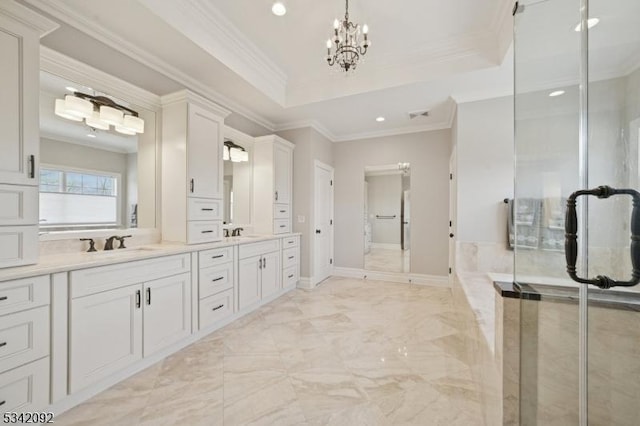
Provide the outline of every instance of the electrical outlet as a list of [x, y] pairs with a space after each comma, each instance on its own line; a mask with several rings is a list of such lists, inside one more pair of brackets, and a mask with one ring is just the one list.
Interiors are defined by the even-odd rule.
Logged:
[[305, 223], [306, 217], [302, 215], [298, 215], [297, 217], [298, 221], [298, 223]]

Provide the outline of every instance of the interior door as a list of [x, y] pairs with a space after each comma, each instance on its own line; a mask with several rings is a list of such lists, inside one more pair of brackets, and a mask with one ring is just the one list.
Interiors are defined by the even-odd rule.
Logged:
[[143, 311], [144, 325], [143, 356], [148, 356], [181, 340], [191, 334], [191, 287], [190, 272], [152, 281], [144, 284], [144, 307]]
[[456, 238], [455, 233], [457, 214], [457, 207], [456, 168], [457, 163], [456, 158], [456, 148], [454, 147], [450, 156], [449, 173], [450, 171], [449, 190], [449, 239], [449, 283], [452, 287], [455, 277]]
[[260, 282], [262, 267], [262, 259], [260, 255], [248, 258], [239, 260], [239, 271], [238, 275], [239, 279], [238, 289], [239, 295], [239, 309], [241, 310], [260, 301], [261, 297], [261, 282]]
[[402, 223], [402, 250], [409, 250], [411, 241], [410, 240], [410, 234], [411, 212], [410, 190], [403, 191]]
[[316, 163], [314, 174], [314, 241], [314, 249], [313, 253], [314, 261], [313, 282], [317, 284], [330, 276], [332, 272], [333, 264], [333, 168], [320, 163]]

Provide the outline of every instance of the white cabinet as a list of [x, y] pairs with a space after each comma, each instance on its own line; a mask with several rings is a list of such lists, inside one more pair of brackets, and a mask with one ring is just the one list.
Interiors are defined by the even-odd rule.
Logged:
[[0, 267], [5, 267], [36, 263], [38, 254], [38, 206], [39, 120], [39, 38], [58, 27], [58, 25], [13, 1], [1, 1], [0, 9], [0, 100]]
[[278, 240], [272, 240], [263, 242], [241, 245], [239, 248], [239, 256], [240, 258], [238, 272], [239, 278], [238, 286], [239, 296], [239, 309], [242, 310], [278, 292], [281, 287], [281, 269], [279, 245]]
[[94, 382], [105, 378], [142, 358], [142, 285], [133, 285], [72, 300], [70, 307], [70, 351], [69, 355], [70, 391], [75, 392]]
[[143, 356], [148, 356], [183, 339], [191, 334], [191, 287], [190, 273], [180, 275], [157, 280], [144, 284], [144, 291], [145, 299], [143, 313]]
[[[88, 269], [70, 272], [69, 339], [69, 388], [72, 393], [101, 380], [145, 357], [176, 343], [191, 334], [191, 274], [182, 266], [189, 255], [177, 255]], [[159, 261], [168, 266], [164, 271], [183, 272], [163, 277]], [[146, 275], [147, 281], [137, 280]]]
[[162, 97], [163, 111], [162, 123], [163, 129], [162, 158], [162, 234], [164, 240], [192, 244], [220, 241], [222, 236], [223, 160], [222, 155], [224, 118], [231, 112], [189, 91], [182, 91]]
[[300, 236], [291, 236], [282, 239], [282, 274], [282, 288], [292, 288], [296, 286], [299, 280], [300, 272], [300, 262], [299, 258], [300, 254]]
[[272, 135], [255, 138], [254, 151], [254, 177], [253, 196], [255, 211], [260, 213], [254, 215], [254, 231], [258, 233], [273, 234], [282, 234], [291, 232], [292, 199], [293, 150], [295, 145], [277, 136]]

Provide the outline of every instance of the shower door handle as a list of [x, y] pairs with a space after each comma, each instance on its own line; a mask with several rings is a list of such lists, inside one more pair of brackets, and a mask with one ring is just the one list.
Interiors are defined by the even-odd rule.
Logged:
[[[574, 192], [567, 200], [567, 205], [565, 223], [565, 255], [567, 266], [567, 271], [570, 277], [575, 281], [582, 284], [591, 284], [603, 289], [606, 289], [617, 286], [629, 287], [637, 285], [640, 281], [640, 193], [633, 189], [615, 189], [608, 186], [599, 186], [598, 188], [587, 190], [582, 190]], [[586, 196], [595, 196], [601, 199], [606, 199], [614, 195], [630, 195], [633, 199], [633, 205], [630, 228], [631, 230], [631, 238], [630, 253], [632, 265], [632, 278], [628, 281], [617, 281], [607, 276], [600, 275], [592, 279], [577, 277], [576, 265], [578, 254], [578, 222], [576, 208], [577, 197]]]

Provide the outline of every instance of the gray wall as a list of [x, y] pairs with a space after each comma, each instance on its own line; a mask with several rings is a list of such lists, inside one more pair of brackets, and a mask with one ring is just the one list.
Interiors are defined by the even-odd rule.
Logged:
[[[365, 179], [368, 183], [368, 210], [369, 220], [372, 225], [372, 244], [394, 244], [399, 246], [401, 241], [401, 230], [400, 221], [402, 190], [402, 175], [384, 175], [382, 176], [369, 176]], [[377, 216], [396, 216], [393, 219], [377, 218]]]
[[335, 175], [335, 266], [362, 269], [364, 265], [363, 246], [364, 167], [407, 162], [411, 164], [412, 215], [411, 272], [431, 275], [446, 276], [448, 265], [448, 239], [447, 234], [449, 199], [448, 169], [451, 138], [450, 130], [435, 131], [351, 141], [334, 144]]
[[[316, 160], [320, 161], [330, 166], [334, 165], [334, 144], [314, 129], [308, 127], [306, 128], [296, 129], [277, 132], [279, 136], [295, 144], [293, 166], [293, 231], [301, 233], [301, 277], [308, 278], [313, 277], [313, 249], [311, 242], [313, 237], [314, 221], [314, 164]], [[300, 222], [298, 218], [303, 218], [305, 222]]]
[[234, 112], [225, 118], [225, 125], [233, 128], [251, 136], [256, 137], [268, 135], [273, 134], [273, 132], [266, 128], [239, 114]]
[[457, 194], [457, 218], [456, 235], [458, 242], [479, 242], [506, 243], [506, 229], [507, 211], [502, 199], [513, 197], [514, 168], [513, 155], [513, 97], [503, 97], [502, 98], [459, 104], [455, 121], [454, 140], [457, 158], [457, 174], [456, 178]]

